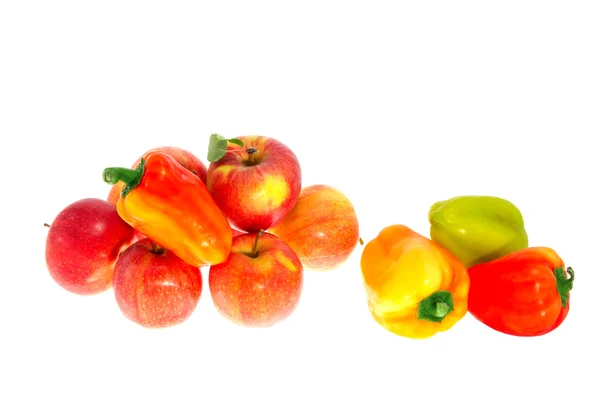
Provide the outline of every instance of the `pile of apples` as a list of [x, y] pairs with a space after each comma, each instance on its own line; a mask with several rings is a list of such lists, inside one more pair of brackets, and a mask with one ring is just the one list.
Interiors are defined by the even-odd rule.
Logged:
[[116, 211], [123, 185], [113, 184], [106, 198], [84, 198], [65, 207], [49, 226], [46, 242], [46, 264], [51, 277], [60, 287], [79, 295], [93, 295], [113, 289], [115, 299], [124, 316], [143, 327], [162, 328], [179, 324], [187, 320], [195, 310], [203, 290], [201, 268], [208, 268], [208, 284], [211, 297], [218, 312], [233, 323], [250, 327], [268, 327], [283, 321], [296, 309], [302, 292], [304, 270], [330, 270], [343, 265], [360, 241], [357, 216], [352, 203], [341, 191], [332, 186], [321, 184], [303, 187], [301, 168], [296, 155], [282, 142], [268, 136], [244, 136], [228, 139], [214, 133], [210, 138], [208, 166], [190, 151], [171, 146], [152, 148], [133, 163], [133, 168], [150, 152], [161, 151], [171, 156], [206, 186], [215, 202], [229, 222], [233, 236], [231, 250], [226, 261], [217, 265], [193, 266], [185, 263], [168, 248], [161, 246], [126, 223]]

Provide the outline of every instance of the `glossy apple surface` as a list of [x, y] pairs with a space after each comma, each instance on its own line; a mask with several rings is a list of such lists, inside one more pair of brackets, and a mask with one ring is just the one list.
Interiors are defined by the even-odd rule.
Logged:
[[202, 290], [202, 277], [199, 268], [187, 264], [170, 251], [156, 246], [149, 239], [145, 238], [133, 244], [122, 253], [117, 262], [114, 273], [113, 287], [116, 300], [121, 311], [128, 319], [146, 328], [164, 328], [182, 323], [190, 317], [198, 304]]
[[291, 248], [276, 236], [266, 233], [254, 232], [233, 237], [232, 250], [227, 262], [209, 267], [209, 286], [212, 299], [218, 311], [229, 320], [240, 325], [250, 327], [267, 327], [275, 325], [290, 316], [298, 305], [303, 285], [303, 270], [301, 262]]
[[267, 229], [276, 224], [293, 208], [301, 188], [301, 168], [295, 155], [286, 145], [275, 139], [263, 136], [242, 136], [237, 138], [244, 142], [244, 147], [229, 143], [226, 154], [218, 161], [209, 164], [207, 176], [207, 185], [215, 201], [234, 227], [245, 232], [254, 232]]
[[245, 234], [247, 232], [243, 232], [236, 229], [232, 227], [231, 229], [232, 233], [232, 237], [233, 237]]
[[63, 288], [76, 294], [89, 295], [102, 292], [111, 288], [115, 264], [119, 255], [134, 239], [134, 230], [120, 218], [114, 206], [102, 199], [92, 198], [85, 198], [70, 204], [61, 211], [50, 225], [46, 241], [45, 256], [48, 270], [53, 279]]
[[[141, 156], [132, 164], [132, 168], [136, 168], [141, 159], [147, 156], [150, 152], [161, 151], [171, 155], [180, 165], [197, 175], [206, 185], [207, 173], [207, 166], [191, 152], [181, 148], [173, 146], [161, 146], [149, 150]], [[108, 202], [115, 206], [120, 198], [120, 194], [124, 187], [123, 182], [119, 182], [111, 186], [107, 199]], [[140, 234], [140, 239], [144, 236]]]
[[359, 226], [355, 208], [346, 195], [336, 188], [326, 185], [314, 185], [303, 188], [295, 206], [282, 222], [268, 231], [278, 236], [292, 248], [300, 259], [305, 268], [317, 270], [328, 270], [338, 267], [346, 261], [357, 245], [359, 238]]

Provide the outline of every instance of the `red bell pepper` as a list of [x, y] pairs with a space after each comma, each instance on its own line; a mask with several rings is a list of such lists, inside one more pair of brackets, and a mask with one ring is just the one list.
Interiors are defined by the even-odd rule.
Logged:
[[546, 247], [531, 247], [514, 252], [496, 260], [475, 265], [468, 269], [470, 280], [470, 290], [468, 300], [468, 310], [474, 317], [488, 326], [500, 332], [516, 336], [539, 336], [552, 331], [562, 324], [568, 314], [570, 305], [570, 292], [573, 286], [574, 272], [571, 267], [565, 268], [563, 261], [555, 251]]

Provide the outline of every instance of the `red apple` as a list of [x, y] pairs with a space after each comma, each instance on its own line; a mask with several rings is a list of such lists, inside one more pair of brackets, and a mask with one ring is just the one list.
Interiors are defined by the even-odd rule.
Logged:
[[232, 236], [233, 237], [238, 236], [246, 233], [241, 231], [240, 231], [232, 227], [231, 226]]
[[115, 263], [119, 255], [134, 239], [134, 230], [120, 218], [114, 206], [102, 199], [92, 198], [87, 198], [72, 203], [60, 212], [50, 226], [46, 242], [45, 254], [48, 271], [54, 280], [63, 288], [76, 294], [87, 295], [103, 292], [111, 287]]
[[[132, 168], [136, 168], [142, 158], [147, 156], [149, 152], [161, 151], [173, 156], [178, 163], [196, 175], [206, 184], [207, 176], [207, 166], [191, 152], [175, 146], [161, 146], [149, 150], [141, 156], [133, 163]], [[120, 197], [120, 194], [124, 187], [123, 182], [119, 182], [116, 184], [112, 185], [108, 195], [107, 201], [116, 207], [116, 205]], [[144, 236], [140, 234], [140, 239]]]
[[343, 192], [333, 187], [325, 185], [312, 185], [302, 189], [295, 206], [282, 222], [268, 231], [278, 236], [292, 248], [298, 256], [305, 268], [317, 270], [329, 270], [337, 267], [344, 263], [355, 248], [359, 240], [359, 226], [355, 210], [353, 205]]
[[121, 311], [128, 319], [146, 328], [162, 328], [176, 325], [182, 323], [190, 317], [198, 304], [202, 289], [202, 276], [199, 268], [187, 264], [170, 251], [157, 246], [149, 239], [145, 238], [133, 244], [122, 253], [117, 262], [114, 273], [113, 287], [116, 300]]
[[261, 231], [233, 237], [232, 250], [227, 261], [221, 264], [209, 266], [209, 286], [212, 299], [217, 309], [224, 317], [237, 324], [249, 327], [267, 327], [275, 325], [288, 317], [298, 305], [303, 285], [303, 270], [301, 262], [291, 248], [276, 236]]
[[280, 221], [293, 208], [301, 188], [301, 168], [295, 155], [286, 145], [275, 139], [264, 136], [242, 136], [234, 139], [243, 142], [244, 146], [228, 142], [225, 154], [217, 161], [210, 162], [207, 175], [207, 185], [215, 201], [234, 227], [242, 231], [251, 232], [266, 230]]

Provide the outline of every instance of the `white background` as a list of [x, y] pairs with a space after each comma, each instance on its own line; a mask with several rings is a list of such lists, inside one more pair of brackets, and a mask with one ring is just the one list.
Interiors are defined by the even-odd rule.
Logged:
[[[0, 119], [3, 216], [0, 306], [0, 399], [204, 399], [247, 398], [275, 399], [408, 398], [512, 399], [597, 398], [598, 327], [599, 149], [596, 138], [600, 127], [600, 14], [597, 1], [481, 1], [245, 2], [17, 1], [0, 4]], [[128, 166], [146, 150], [163, 144], [186, 148], [205, 161], [209, 134], [232, 136], [254, 133], [275, 137], [291, 147], [301, 162], [304, 184], [325, 183], [341, 189], [356, 206], [363, 240], [369, 241], [384, 227], [399, 222], [428, 235], [427, 211], [432, 202], [462, 194], [487, 194], [508, 198], [522, 210], [531, 244], [553, 247], [576, 272], [569, 317], [556, 331], [538, 338], [517, 338], [494, 332], [468, 315], [449, 331], [423, 341], [401, 338], [382, 329], [369, 316], [359, 270], [360, 246], [344, 266], [326, 273], [307, 273], [300, 305], [290, 318], [274, 328], [258, 330], [237, 327], [216, 313], [206, 283], [197, 310], [187, 322], [173, 329], [146, 330], [126, 320], [117, 308], [112, 291], [93, 297], [78, 297], [59, 288], [47, 273], [44, 257], [46, 227], [65, 206], [84, 197], [105, 197], [109, 189], [100, 176], [105, 166]]]

